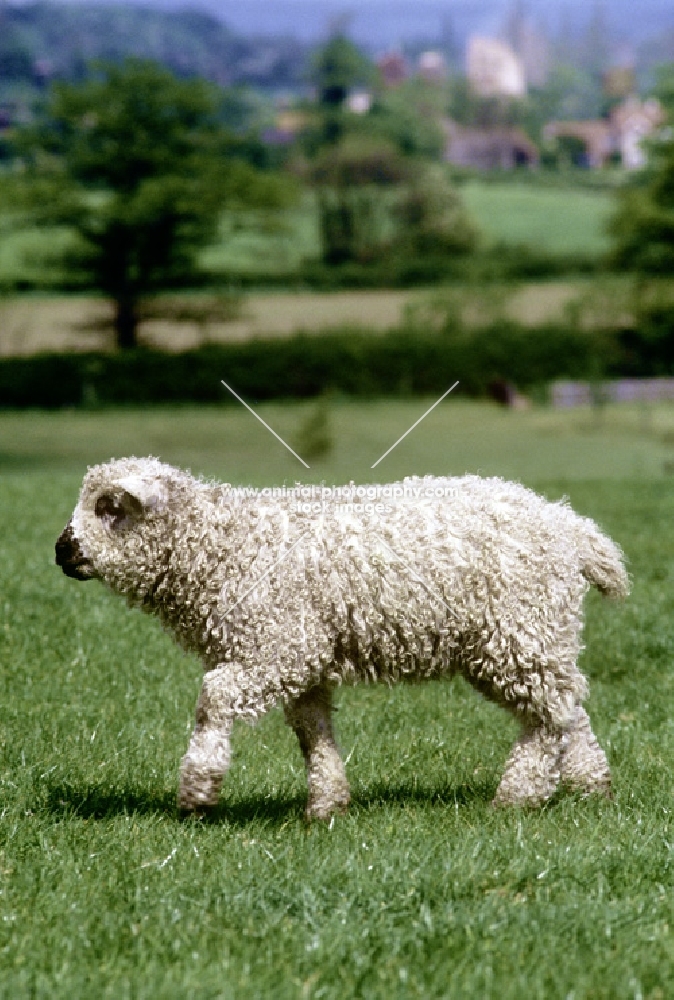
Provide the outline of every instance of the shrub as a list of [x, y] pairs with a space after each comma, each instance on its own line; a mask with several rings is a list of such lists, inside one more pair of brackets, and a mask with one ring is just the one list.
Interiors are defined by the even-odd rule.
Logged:
[[602, 338], [561, 326], [550, 325], [532, 330], [501, 319], [475, 330], [465, 329], [450, 316], [438, 329], [424, 330], [412, 326], [393, 330], [381, 336], [348, 328], [317, 336], [299, 334], [287, 339], [257, 340], [231, 345], [211, 345], [179, 354], [143, 349], [114, 354], [52, 355], [0, 360], [0, 404], [4, 407], [53, 407], [134, 403], [229, 402], [230, 398], [219, 382], [223, 379], [250, 401], [314, 397], [331, 388], [353, 396], [370, 396], [441, 393], [458, 378], [463, 392], [477, 396], [486, 394], [491, 381], [504, 378], [523, 390], [558, 377], [597, 377], [606, 348]]

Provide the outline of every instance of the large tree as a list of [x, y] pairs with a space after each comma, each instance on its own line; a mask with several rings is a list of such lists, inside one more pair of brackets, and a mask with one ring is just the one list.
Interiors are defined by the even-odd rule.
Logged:
[[405, 156], [391, 143], [376, 137], [369, 139], [355, 133], [338, 144], [325, 147], [312, 163], [310, 177], [316, 189], [324, 263], [341, 264], [351, 262], [370, 263], [388, 254], [419, 258], [431, 255], [451, 257], [467, 253], [475, 247], [477, 234], [457, 194], [442, 166]]
[[113, 301], [117, 343], [122, 349], [135, 346], [142, 302], [158, 292], [195, 279], [198, 251], [215, 236], [223, 205], [272, 203], [279, 199], [281, 188], [271, 177], [260, 174], [236, 155], [236, 145], [220, 124], [219, 105], [221, 96], [216, 88], [200, 80], [181, 80], [154, 63], [133, 59], [118, 65], [101, 66], [84, 84], [54, 86], [40, 124], [25, 136], [24, 149], [33, 204], [44, 219], [70, 223], [78, 237], [77, 247], [69, 255], [67, 265]]
[[376, 78], [376, 68], [352, 42], [341, 34], [336, 34], [314, 53], [309, 70], [309, 78], [316, 90], [318, 116], [315, 128], [309, 130], [309, 134], [305, 136], [310, 151], [326, 144], [337, 144], [348, 132], [348, 118], [353, 117], [347, 110], [347, 99], [353, 88], [373, 85]]
[[310, 71], [310, 78], [317, 90], [318, 99], [321, 105], [337, 109], [342, 105], [353, 87], [372, 84], [376, 74], [373, 66], [364, 54], [347, 38], [339, 33], [332, 38], [314, 54]]
[[[612, 264], [633, 273], [635, 279], [632, 288], [631, 311], [634, 317], [634, 329], [625, 331], [622, 338], [628, 363], [638, 375], [672, 375], [674, 367], [674, 135], [669, 123], [649, 145], [649, 163], [620, 194], [617, 210], [611, 221], [610, 230], [613, 237]], [[660, 75], [659, 98], [669, 113], [669, 122], [674, 121], [674, 67], [670, 67]]]
[[634, 182], [621, 192], [617, 209], [610, 223], [610, 232], [614, 239], [613, 262], [619, 266], [646, 275], [674, 276], [674, 135], [671, 124], [674, 120], [674, 67], [670, 66], [660, 74], [658, 94], [669, 115], [669, 124], [649, 145], [649, 164], [643, 172], [635, 176]]

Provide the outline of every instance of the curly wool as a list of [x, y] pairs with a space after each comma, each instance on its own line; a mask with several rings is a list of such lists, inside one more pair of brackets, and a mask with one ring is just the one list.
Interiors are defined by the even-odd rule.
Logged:
[[186, 810], [214, 805], [229, 758], [229, 732], [234, 717], [256, 718], [281, 701], [301, 743], [309, 780], [309, 815], [324, 818], [348, 803], [348, 786], [331, 729], [331, 689], [343, 681], [420, 679], [459, 672], [478, 690], [519, 717], [524, 727], [497, 793], [497, 801], [539, 803], [551, 795], [561, 778], [585, 791], [608, 790], [609, 769], [582, 707], [588, 686], [576, 663], [581, 650], [582, 600], [591, 583], [610, 596], [625, 596], [629, 588], [621, 551], [591, 520], [580, 517], [565, 503], [551, 503], [518, 484], [478, 477], [406, 479], [381, 514], [371, 505], [324, 504], [319, 514], [301, 515], [295, 497], [238, 493], [226, 484], [208, 483], [151, 458], [128, 458], [89, 469], [68, 529], [90, 571], [133, 605], [157, 615], [185, 649], [198, 653], [206, 670], [193, 738], [182, 767], [180, 801]]

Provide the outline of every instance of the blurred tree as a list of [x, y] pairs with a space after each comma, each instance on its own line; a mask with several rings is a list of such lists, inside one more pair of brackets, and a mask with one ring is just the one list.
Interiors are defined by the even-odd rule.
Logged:
[[362, 129], [372, 135], [377, 135], [390, 141], [405, 155], [440, 161], [443, 155], [446, 141], [441, 122], [446, 112], [447, 92], [445, 85], [428, 82], [420, 78], [411, 78], [395, 88], [381, 91], [377, 96], [368, 115], [362, 116]]
[[346, 133], [348, 125], [348, 114], [344, 106], [350, 91], [357, 86], [369, 88], [376, 80], [376, 68], [359, 49], [343, 34], [337, 33], [323, 46], [317, 50], [312, 59], [309, 71], [309, 80], [316, 88], [320, 119], [318, 133], [313, 138], [314, 146], [338, 142]]
[[456, 76], [450, 81], [447, 105], [449, 116], [459, 124], [484, 128], [507, 126], [521, 126], [534, 142], [540, 142], [544, 126], [552, 120], [569, 120], [598, 118], [604, 107], [604, 99], [600, 82], [594, 79], [590, 73], [566, 64], [557, 64], [552, 70], [544, 86], [530, 88], [526, 97], [516, 99], [509, 97], [481, 97], [473, 92], [465, 76]]
[[[648, 143], [649, 161], [645, 169], [634, 175], [634, 179], [619, 195], [618, 206], [608, 228], [614, 240], [610, 260], [615, 267], [632, 271], [635, 276], [630, 310], [634, 318], [634, 329], [623, 332], [622, 341], [628, 360], [637, 375], [670, 375], [674, 373], [674, 233], [674, 131], [669, 123], [656, 138]], [[669, 122], [674, 121], [674, 65], [661, 70], [657, 94], [668, 112]]]
[[[645, 274], [674, 276], [674, 132], [671, 126], [661, 131], [657, 138], [649, 143], [649, 165], [620, 195], [617, 209], [610, 223], [610, 232], [614, 241], [612, 257], [615, 266]], [[670, 123], [674, 118], [674, 65], [660, 72], [658, 94], [668, 112]]]
[[581, 46], [581, 65], [600, 83], [604, 71], [608, 68], [611, 52], [612, 39], [607, 19], [607, 10], [603, 0], [594, 0], [584, 42]]
[[33, 80], [33, 63], [30, 54], [15, 33], [0, 34], [0, 81]]
[[315, 53], [310, 70], [310, 80], [316, 87], [320, 104], [332, 108], [340, 107], [346, 99], [350, 90], [356, 86], [371, 85], [376, 77], [373, 65], [353, 43], [341, 34], [337, 34]]
[[323, 261], [329, 264], [339, 264], [351, 261], [370, 259], [385, 239], [386, 215], [383, 199], [383, 190], [401, 184], [409, 175], [409, 166], [393, 145], [384, 141], [356, 136], [349, 136], [338, 144], [325, 147], [311, 164], [310, 177], [317, 192]]
[[298, 454], [313, 462], [323, 459], [331, 452], [334, 442], [330, 424], [329, 393], [323, 393], [302, 422], [296, 440]]
[[413, 173], [411, 179], [395, 209], [395, 216], [398, 222], [397, 245], [409, 254], [419, 256], [454, 256], [468, 253], [476, 248], [478, 241], [478, 232], [471, 220], [456, 190], [441, 167], [432, 164], [417, 167]]
[[69, 254], [67, 266], [114, 301], [116, 341], [120, 349], [136, 346], [141, 302], [158, 292], [193, 280], [197, 274], [197, 251], [215, 235], [222, 206], [279, 204], [285, 191], [278, 179], [258, 172], [236, 155], [236, 145], [220, 123], [219, 91], [200, 80], [180, 80], [152, 62], [130, 59], [119, 65], [104, 65], [83, 84], [53, 86], [40, 124], [22, 134], [22, 151], [27, 166], [28, 192], [37, 218], [73, 226], [79, 238], [77, 249]]
[[380, 258], [384, 252], [411, 257], [428, 255], [444, 256], [464, 253], [474, 248], [478, 236], [457, 194], [442, 166], [406, 157], [391, 143], [381, 139], [351, 135], [337, 145], [325, 148], [312, 164], [311, 178], [317, 190], [324, 262], [330, 264], [353, 262], [368, 263]]

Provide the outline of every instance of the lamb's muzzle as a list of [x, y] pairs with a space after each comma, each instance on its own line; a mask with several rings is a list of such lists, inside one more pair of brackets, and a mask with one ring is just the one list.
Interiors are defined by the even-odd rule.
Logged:
[[90, 561], [83, 553], [79, 543], [74, 534], [70, 520], [55, 543], [55, 562], [68, 577], [82, 581], [92, 579], [95, 575]]

